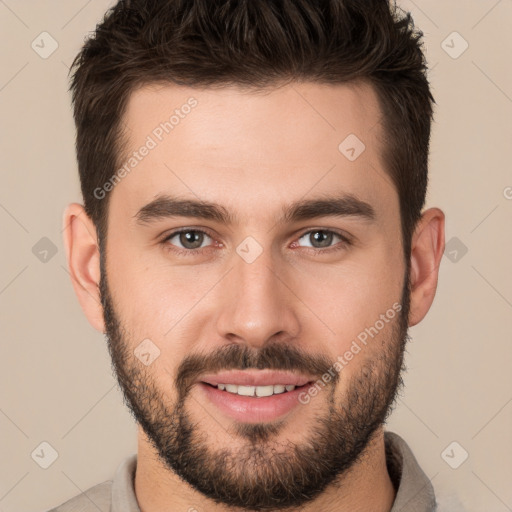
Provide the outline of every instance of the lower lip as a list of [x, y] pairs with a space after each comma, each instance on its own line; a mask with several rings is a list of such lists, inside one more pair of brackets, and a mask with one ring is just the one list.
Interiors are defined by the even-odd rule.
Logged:
[[233, 419], [242, 422], [248, 423], [267, 422], [277, 419], [286, 414], [302, 403], [299, 400], [299, 395], [307, 389], [309, 383], [303, 386], [297, 387], [293, 390], [266, 397], [253, 397], [243, 396], [225, 391], [219, 389], [208, 384], [201, 382], [198, 387], [206, 394], [207, 398], [223, 412]]

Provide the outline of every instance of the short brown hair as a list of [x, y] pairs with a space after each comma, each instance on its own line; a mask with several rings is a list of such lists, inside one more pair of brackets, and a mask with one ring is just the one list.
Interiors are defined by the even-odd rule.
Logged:
[[359, 80], [367, 81], [375, 88], [382, 112], [382, 127], [384, 136], [383, 161], [399, 196], [404, 254], [408, 261], [412, 234], [425, 202], [428, 177], [428, 152], [434, 99], [430, 92], [421, 40], [423, 33], [415, 29], [411, 15], [385, 0], [120, 0], [104, 18], [73, 61], [71, 87], [76, 127], [76, 151], [85, 210], [95, 224], [100, 241], [106, 236], [108, 197], [99, 200], [93, 192], [111, 178], [119, 167], [123, 145], [122, 118], [130, 93], [138, 86], [160, 82], [189, 86], [219, 87], [233, 85], [258, 89], [293, 81], [339, 84]]

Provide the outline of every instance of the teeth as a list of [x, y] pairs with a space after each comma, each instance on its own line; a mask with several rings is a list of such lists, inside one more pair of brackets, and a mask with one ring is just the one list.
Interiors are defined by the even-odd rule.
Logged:
[[238, 385], [238, 394], [242, 396], [254, 396], [255, 391], [255, 387], [253, 386], [244, 386], [240, 385], [239, 387]]
[[274, 392], [274, 388], [273, 384], [268, 386], [256, 386], [255, 388], [256, 396], [261, 397], [267, 396], [271, 396]]
[[231, 393], [237, 394], [241, 396], [251, 396], [262, 397], [271, 396], [274, 394], [280, 394], [286, 391], [292, 391], [297, 387], [294, 385], [279, 385], [257, 386], [250, 386], [227, 384], [218, 384], [217, 386], [219, 390], [224, 390]]

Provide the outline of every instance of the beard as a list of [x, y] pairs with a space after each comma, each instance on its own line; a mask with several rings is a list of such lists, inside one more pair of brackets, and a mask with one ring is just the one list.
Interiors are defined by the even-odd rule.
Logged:
[[322, 376], [335, 362], [324, 355], [306, 354], [289, 344], [271, 343], [256, 351], [244, 344], [232, 344], [216, 350], [209, 355], [193, 354], [186, 356], [178, 367], [174, 381], [177, 397], [173, 404], [161, 391], [151, 372], [134, 355], [136, 340], [132, 339], [117, 314], [108, 285], [102, 257], [100, 288], [108, 345], [113, 369], [131, 414], [144, 431], [164, 465], [201, 494], [218, 504], [252, 511], [293, 510], [314, 500], [329, 486], [340, 487], [343, 476], [360, 458], [390, 413], [399, 390], [403, 384], [401, 373], [404, 369], [403, 357], [407, 341], [408, 317], [410, 303], [409, 268], [405, 275], [401, 304], [403, 308], [392, 321], [391, 335], [379, 336], [381, 347], [370, 347], [373, 358], [365, 357], [359, 368], [345, 384], [342, 402], [334, 400], [340, 374], [335, 371], [333, 379], [323, 389], [315, 400], [324, 400], [326, 405], [323, 413], [314, 417], [309, 428], [304, 428], [304, 441], [299, 444], [284, 440], [279, 441], [278, 434], [286, 425], [285, 421], [254, 423], [235, 422], [230, 434], [244, 441], [237, 449], [228, 445], [214, 449], [214, 440], [206, 427], [201, 428], [201, 422], [193, 420], [186, 407], [193, 397], [189, 392], [202, 374], [234, 369], [255, 369], [286, 370]]

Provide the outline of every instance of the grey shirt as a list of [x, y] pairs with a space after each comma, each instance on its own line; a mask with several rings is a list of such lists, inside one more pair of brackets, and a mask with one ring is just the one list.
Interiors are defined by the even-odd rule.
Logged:
[[[385, 431], [386, 460], [389, 474], [396, 490], [396, 495], [391, 512], [433, 512], [437, 511], [434, 490], [430, 481], [419, 465], [411, 450], [403, 439], [395, 433]], [[141, 512], [134, 492], [134, 479], [137, 460], [137, 454], [132, 454], [120, 464], [113, 479], [94, 486], [48, 512]]]

